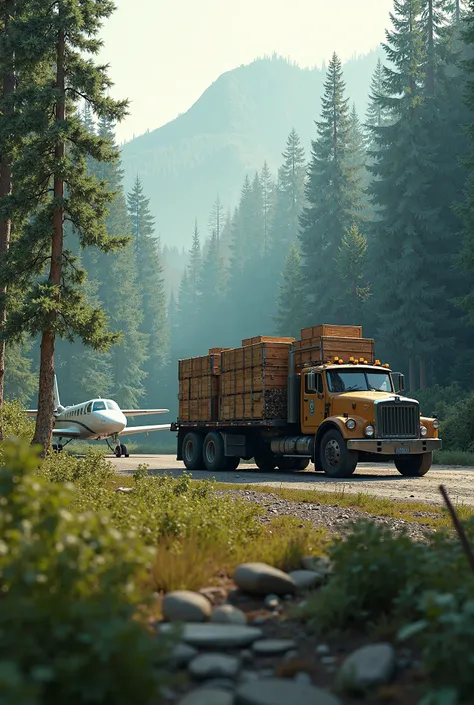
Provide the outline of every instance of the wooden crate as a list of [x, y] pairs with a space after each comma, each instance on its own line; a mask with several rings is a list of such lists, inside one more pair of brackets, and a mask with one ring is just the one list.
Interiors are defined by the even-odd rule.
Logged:
[[226, 372], [232, 370], [239, 370], [257, 367], [288, 367], [289, 351], [291, 343], [277, 342], [264, 342], [222, 352], [221, 357], [221, 371]]
[[291, 338], [271, 336], [258, 336], [242, 340], [242, 346], [244, 347], [260, 343], [280, 342], [289, 344], [295, 341], [295, 338]]
[[315, 338], [300, 342], [299, 346], [295, 350], [295, 367], [310, 363], [317, 364], [322, 361], [333, 360], [336, 356], [340, 358], [345, 362], [349, 362], [349, 358], [353, 357], [358, 359], [362, 358], [368, 362], [373, 363], [375, 359], [374, 352], [374, 339], [340, 337], [329, 336], [327, 337]]
[[181, 379], [204, 376], [210, 374], [214, 374], [218, 375], [220, 371], [221, 357], [220, 353], [203, 356], [179, 360], [178, 367], [178, 378]]
[[180, 421], [190, 421], [194, 422], [201, 421], [217, 421], [218, 405], [218, 397], [214, 397], [209, 399], [179, 400], [179, 413], [178, 417]]
[[229, 395], [237, 393], [251, 392], [255, 392], [267, 389], [280, 389], [286, 387], [288, 378], [288, 367], [264, 367], [259, 366], [240, 370], [232, 370], [220, 373], [220, 393], [223, 395]]
[[341, 326], [324, 324], [308, 328], [301, 329], [301, 339], [303, 340], [328, 336], [356, 338], [362, 338], [362, 326]]
[[253, 393], [236, 394], [227, 396], [220, 396], [219, 401], [219, 421], [223, 422], [228, 421], [251, 421], [267, 419], [270, 420], [282, 419], [287, 419], [287, 387], [282, 389], [266, 390]]

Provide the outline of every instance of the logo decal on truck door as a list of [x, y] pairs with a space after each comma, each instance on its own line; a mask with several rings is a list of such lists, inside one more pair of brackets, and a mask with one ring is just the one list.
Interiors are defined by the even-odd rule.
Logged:
[[309, 407], [310, 415], [314, 415], [315, 406], [314, 399], [312, 399], [311, 398]]

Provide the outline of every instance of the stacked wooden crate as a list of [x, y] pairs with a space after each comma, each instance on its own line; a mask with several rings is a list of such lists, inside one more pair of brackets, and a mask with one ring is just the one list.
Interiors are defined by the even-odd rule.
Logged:
[[243, 341], [242, 347], [224, 351], [221, 357], [219, 416], [220, 421], [276, 419], [285, 419], [287, 415], [287, 390], [289, 351], [294, 338], [285, 338], [258, 336]]
[[306, 364], [314, 364], [331, 361], [337, 356], [345, 362], [349, 362], [350, 358], [363, 359], [370, 363], [374, 361], [374, 339], [362, 338], [362, 326], [346, 326], [320, 325], [301, 330], [301, 340], [294, 343], [295, 357], [295, 366], [296, 370]]
[[209, 355], [186, 359], [179, 361], [179, 410], [178, 417], [180, 421], [217, 421], [219, 386], [219, 377], [221, 365], [221, 356], [222, 348], [214, 348], [209, 351]]

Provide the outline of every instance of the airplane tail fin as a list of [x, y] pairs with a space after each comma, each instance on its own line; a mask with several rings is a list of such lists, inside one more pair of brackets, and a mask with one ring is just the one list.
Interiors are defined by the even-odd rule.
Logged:
[[60, 400], [58, 387], [57, 378], [55, 374], [54, 379], [54, 403], [55, 411], [60, 405]]

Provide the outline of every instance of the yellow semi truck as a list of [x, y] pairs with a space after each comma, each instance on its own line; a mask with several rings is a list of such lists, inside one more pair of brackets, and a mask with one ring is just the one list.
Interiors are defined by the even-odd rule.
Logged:
[[179, 412], [177, 422], [172, 424], [172, 431], [177, 433], [177, 457], [190, 470], [204, 469], [215, 471], [236, 469], [241, 459], [253, 459], [260, 470], [304, 470], [311, 460], [316, 470], [336, 479], [352, 476], [358, 463], [393, 460], [398, 471], [404, 476], [422, 476], [431, 468], [433, 452], [441, 448], [438, 419], [421, 416], [419, 401], [403, 396], [404, 376], [374, 358], [374, 340], [362, 337], [362, 327], [321, 325], [301, 330], [301, 340], [261, 336], [242, 341], [242, 347], [229, 349], [213, 348], [208, 355], [179, 361]]

